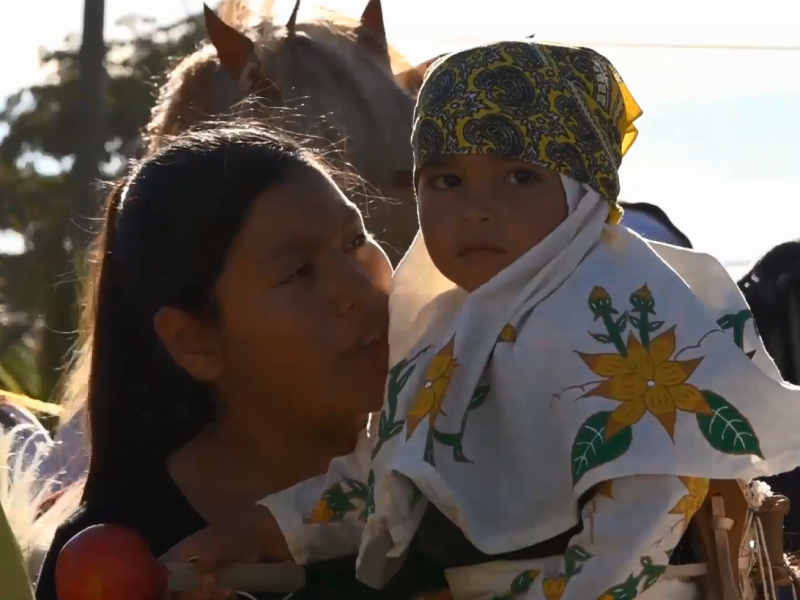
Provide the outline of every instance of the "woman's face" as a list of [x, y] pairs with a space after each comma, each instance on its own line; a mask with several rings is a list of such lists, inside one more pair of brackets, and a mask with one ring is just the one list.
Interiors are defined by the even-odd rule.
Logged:
[[216, 383], [231, 412], [245, 418], [303, 429], [350, 427], [362, 416], [380, 408], [388, 365], [388, 297], [393, 269], [383, 252], [365, 231], [361, 214], [328, 177], [311, 167], [290, 175], [284, 184], [268, 190], [257, 199], [235, 242], [216, 288], [220, 311], [221, 369]]

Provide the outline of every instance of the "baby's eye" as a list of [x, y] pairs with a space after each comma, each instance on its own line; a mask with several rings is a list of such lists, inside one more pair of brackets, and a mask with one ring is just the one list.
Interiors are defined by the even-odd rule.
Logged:
[[526, 185], [536, 183], [540, 180], [539, 175], [531, 169], [517, 169], [508, 175], [507, 181], [515, 185]]
[[430, 186], [437, 189], [448, 189], [458, 187], [461, 183], [461, 179], [459, 176], [452, 174], [443, 174], [432, 178], [429, 182]]

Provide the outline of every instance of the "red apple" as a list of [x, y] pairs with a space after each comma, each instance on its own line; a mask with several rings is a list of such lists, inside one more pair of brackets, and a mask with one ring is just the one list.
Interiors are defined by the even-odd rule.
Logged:
[[168, 572], [164, 566], [155, 559], [147, 541], [135, 531], [118, 525], [96, 525], [77, 534], [62, 548], [57, 560], [55, 577], [58, 600], [161, 600], [167, 591]]

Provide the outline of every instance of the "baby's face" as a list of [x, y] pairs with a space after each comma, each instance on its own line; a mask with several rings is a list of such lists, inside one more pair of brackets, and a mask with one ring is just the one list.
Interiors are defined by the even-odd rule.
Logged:
[[524, 162], [483, 155], [446, 156], [441, 162], [424, 166], [420, 171], [418, 195], [421, 228], [430, 257], [443, 275], [468, 292], [474, 291], [539, 243], [567, 217], [568, 211], [565, 193], [560, 177], [556, 172]]

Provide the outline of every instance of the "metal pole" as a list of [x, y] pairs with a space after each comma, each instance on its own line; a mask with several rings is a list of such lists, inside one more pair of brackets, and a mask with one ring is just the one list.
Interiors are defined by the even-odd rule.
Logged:
[[89, 239], [90, 220], [97, 216], [100, 204], [97, 183], [100, 175], [99, 166], [104, 150], [103, 125], [105, 114], [106, 73], [104, 63], [106, 49], [104, 39], [105, 0], [84, 0], [84, 11], [82, 40], [79, 55], [79, 92], [80, 96], [79, 121], [81, 125], [80, 137], [76, 141], [75, 163], [73, 169], [77, 195], [74, 204], [73, 227], [69, 234], [73, 249], [79, 253], [85, 246]]
[[82, 39], [79, 55], [79, 133], [75, 141], [75, 162], [71, 173], [73, 197], [69, 213], [48, 232], [45, 246], [42, 250], [50, 272], [56, 278], [52, 296], [47, 303], [44, 318], [45, 325], [42, 329], [38, 362], [44, 397], [49, 398], [59, 394], [57, 389], [65, 363], [69, 360], [79, 319], [79, 276], [85, 272], [85, 254], [100, 207], [98, 184], [104, 148], [103, 123], [104, 119], [106, 75], [104, 64], [106, 49], [104, 41], [105, 0], [84, 0], [84, 13]]

